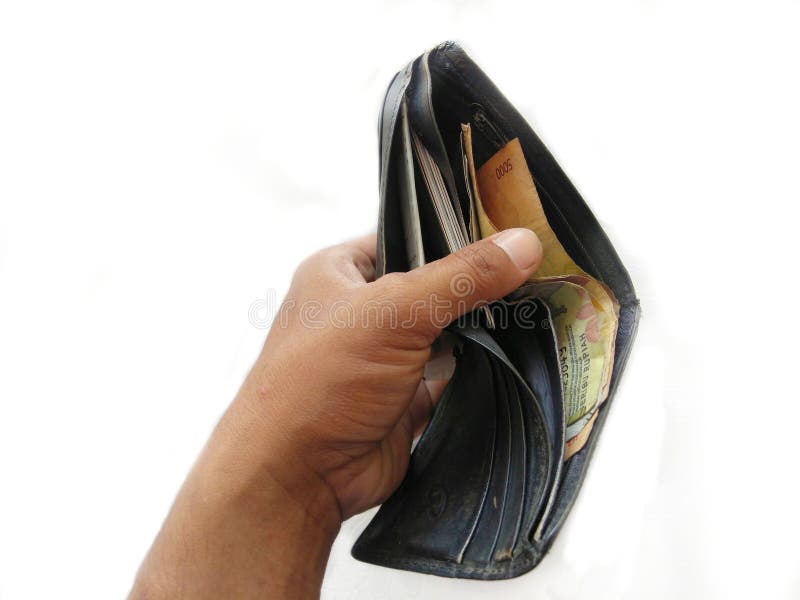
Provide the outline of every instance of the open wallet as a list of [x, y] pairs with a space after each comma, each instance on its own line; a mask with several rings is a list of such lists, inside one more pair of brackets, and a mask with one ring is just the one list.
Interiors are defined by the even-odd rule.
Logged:
[[639, 316], [639, 304], [628, 273], [587, 205], [526, 121], [459, 46], [449, 41], [415, 59], [394, 77], [386, 93], [380, 120], [380, 199], [377, 258], [378, 275], [411, 269], [440, 258], [472, 242], [511, 227], [528, 227], [538, 234], [544, 248], [543, 264], [530, 280], [503, 300], [479, 308], [448, 326], [438, 342], [455, 356], [455, 368], [448, 384], [412, 454], [406, 477], [356, 541], [352, 551], [354, 558], [379, 565], [444, 576], [490, 580], [512, 578], [533, 569], [548, 551], [576, 498], [630, 351]]

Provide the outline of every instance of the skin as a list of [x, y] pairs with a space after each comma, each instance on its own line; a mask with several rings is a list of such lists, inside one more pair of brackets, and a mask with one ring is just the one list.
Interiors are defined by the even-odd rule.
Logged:
[[[318, 598], [330, 549], [343, 520], [384, 501], [399, 484], [407, 469], [412, 438], [425, 426], [437, 393], [430, 393], [422, 378], [433, 342], [452, 319], [482, 303], [506, 296], [531, 276], [541, 261], [542, 246], [531, 231], [511, 229], [408, 273], [390, 274], [375, 280], [375, 239], [373, 235], [318, 252], [299, 265], [284, 303], [254, 366], [192, 468], [137, 575], [130, 599], [190, 598]], [[395, 319], [388, 318], [374, 306], [390, 306]]]

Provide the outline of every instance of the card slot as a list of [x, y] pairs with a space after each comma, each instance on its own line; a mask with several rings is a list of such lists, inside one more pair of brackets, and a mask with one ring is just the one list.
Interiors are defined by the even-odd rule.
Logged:
[[[563, 461], [563, 427], [554, 427], [555, 432], [562, 431], [560, 441], [553, 441], [547, 425], [543, 406], [523, 375], [505, 350], [506, 345], [516, 353], [526, 354], [526, 344], [536, 341], [515, 332], [526, 331], [515, 327], [498, 328], [490, 334], [483, 328], [472, 326], [453, 326], [451, 331], [478, 343], [491, 352], [503, 365], [515, 383], [522, 408], [526, 455], [526, 481], [523, 505], [523, 520], [520, 530], [523, 534], [519, 536], [516, 546], [520, 547], [528, 543], [530, 534], [546, 506]], [[544, 385], [545, 378], [531, 378], [542, 394], [554, 389], [555, 398], [546, 397], [547, 403], [561, 406], [563, 416], [563, 402], [559, 400], [561, 392], [560, 380], [557, 375], [557, 358], [552, 356], [549, 366], [556, 366], [556, 376], [552, 372], [552, 368], [546, 368], [544, 372], [551, 383]], [[540, 299], [532, 299], [543, 316], [549, 314]], [[553, 340], [551, 331], [548, 336], [542, 333], [541, 340]], [[534, 358], [531, 362], [532, 369], [539, 363]], [[528, 366], [524, 359], [521, 364]]]
[[377, 561], [386, 552], [408, 557], [460, 563], [474, 533], [487, 492], [492, 472], [492, 459], [495, 453], [497, 412], [492, 369], [487, 352], [477, 344], [468, 342], [463, 344], [453, 377], [428, 426], [421, 437], [411, 458], [407, 475], [397, 490], [383, 505], [353, 548], [353, 555], [362, 560]]
[[[529, 302], [532, 309], [527, 319], [533, 327], [520, 327], [518, 322], [514, 327], [496, 330], [493, 335], [517, 368], [534, 395], [542, 411], [550, 442], [551, 474], [547, 492], [547, 499], [539, 515], [528, 513], [528, 520], [525, 531], [537, 539], [541, 533], [541, 526], [546, 522], [556, 500], [563, 463], [566, 425], [565, 421], [563, 393], [558, 358], [558, 350], [552, 323], [552, 317], [548, 306], [539, 299], [531, 298], [524, 302]], [[518, 303], [515, 314], [522, 314]]]
[[515, 298], [514, 311], [516, 320], [524, 320], [521, 326], [517, 323], [505, 328], [499, 328], [492, 333], [497, 341], [533, 392], [541, 408], [551, 442], [551, 451], [556, 455], [563, 452], [565, 424], [564, 405], [558, 356], [558, 347], [550, 308], [541, 299], [534, 297]]
[[511, 450], [512, 442], [511, 415], [506, 378], [496, 359], [490, 358], [496, 412], [495, 425], [495, 443], [490, 477], [474, 533], [463, 555], [464, 560], [477, 561], [489, 561], [493, 556], [499, 540], [507, 504], [511, 499], [507, 497], [508, 484], [511, 473]]
[[493, 555], [494, 560], [506, 560], [511, 558], [519, 540], [524, 514], [526, 485], [527, 479], [528, 445], [526, 437], [525, 418], [521, 404], [522, 400], [517, 384], [513, 375], [507, 368], [502, 368], [502, 374], [506, 382], [505, 386], [508, 394], [508, 403], [510, 412], [511, 434], [511, 447], [509, 465], [509, 476], [507, 482], [502, 523]]
[[[399, 158], [403, 151], [402, 136], [396, 133], [391, 137], [391, 145], [383, 151], [391, 157], [383, 173], [384, 180], [381, 191], [380, 221], [378, 227], [378, 236], [376, 266], [379, 276], [389, 272], [400, 271], [407, 271], [409, 267], [405, 246], [401, 212], [401, 208], [404, 198], [401, 185], [402, 173]], [[400, 129], [399, 118], [394, 124], [396, 130]]]

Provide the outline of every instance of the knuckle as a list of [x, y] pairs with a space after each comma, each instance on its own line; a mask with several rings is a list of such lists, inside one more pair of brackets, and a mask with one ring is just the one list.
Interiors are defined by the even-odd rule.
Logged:
[[477, 284], [489, 283], [495, 280], [500, 274], [500, 270], [490, 251], [481, 245], [465, 247], [457, 256], [462, 260], [466, 267], [469, 274], [475, 278]]
[[327, 270], [326, 267], [336, 256], [336, 246], [319, 250], [311, 254], [301, 261], [294, 271], [293, 278], [293, 283], [318, 280], [320, 276], [325, 274]]
[[424, 297], [420, 297], [414, 290], [418, 289], [410, 285], [406, 273], [388, 273], [375, 282], [372, 286], [362, 288], [363, 293], [359, 308], [363, 317], [362, 321], [377, 334], [379, 330], [387, 334], [390, 345], [395, 345], [403, 340], [413, 339], [428, 322], [428, 303]]
[[397, 298], [401, 296], [404, 287], [406, 276], [402, 273], [396, 272], [392, 272], [384, 275], [377, 281], [381, 294], [389, 298]]

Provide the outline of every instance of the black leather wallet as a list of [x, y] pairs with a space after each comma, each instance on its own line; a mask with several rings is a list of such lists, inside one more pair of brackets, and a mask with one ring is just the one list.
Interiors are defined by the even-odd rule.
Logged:
[[[589, 208], [529, 125], [470, 58], [455, 44], [449, 41], [415, 59], [394, 77], [387, 91], [380, 120], [380, 204], [377, 253], [379, 274], [408, 270], [419, 264], [404, 228], [403, 205], [413, 201], [418, 208], [426, 261], [448, 253], [439, 222], [430, 216], [430, 198], [408, 156], [408, 129], [426, 148], [442, 177], [447, 194], [462, 214], [469, 214], [469, 193], [459, 134], [461, 124], [470, 124], [475, 164], [481, 165], [510, 140], [518, 138], [547, 219], [561, 244], [581, 269], [610, 288], [619, 304], [615, 355], [606, 401], [599, 406], [593, 428], [583, 448], [564, 462], [564, 411], [557, 346], [551, 327], [520, 327], [514, 322], [489, 326], [483, 321], [456, 322], [447, 329], [457, 340], [455, 372], [413, 453], [408, 472], [398, 489], [382, 506], [351, 550], [355, 558], [380, 565], [449, 577], [500, 579], [515, 577], [534, 568], [547, 552], [574, 502], [627, 360], [639, 317], [639, 303], [627, 272]], [[527, 294], [524, 285], [513, 297], [527, 298], [544, 321], [552, 317], [546, 304]]]

